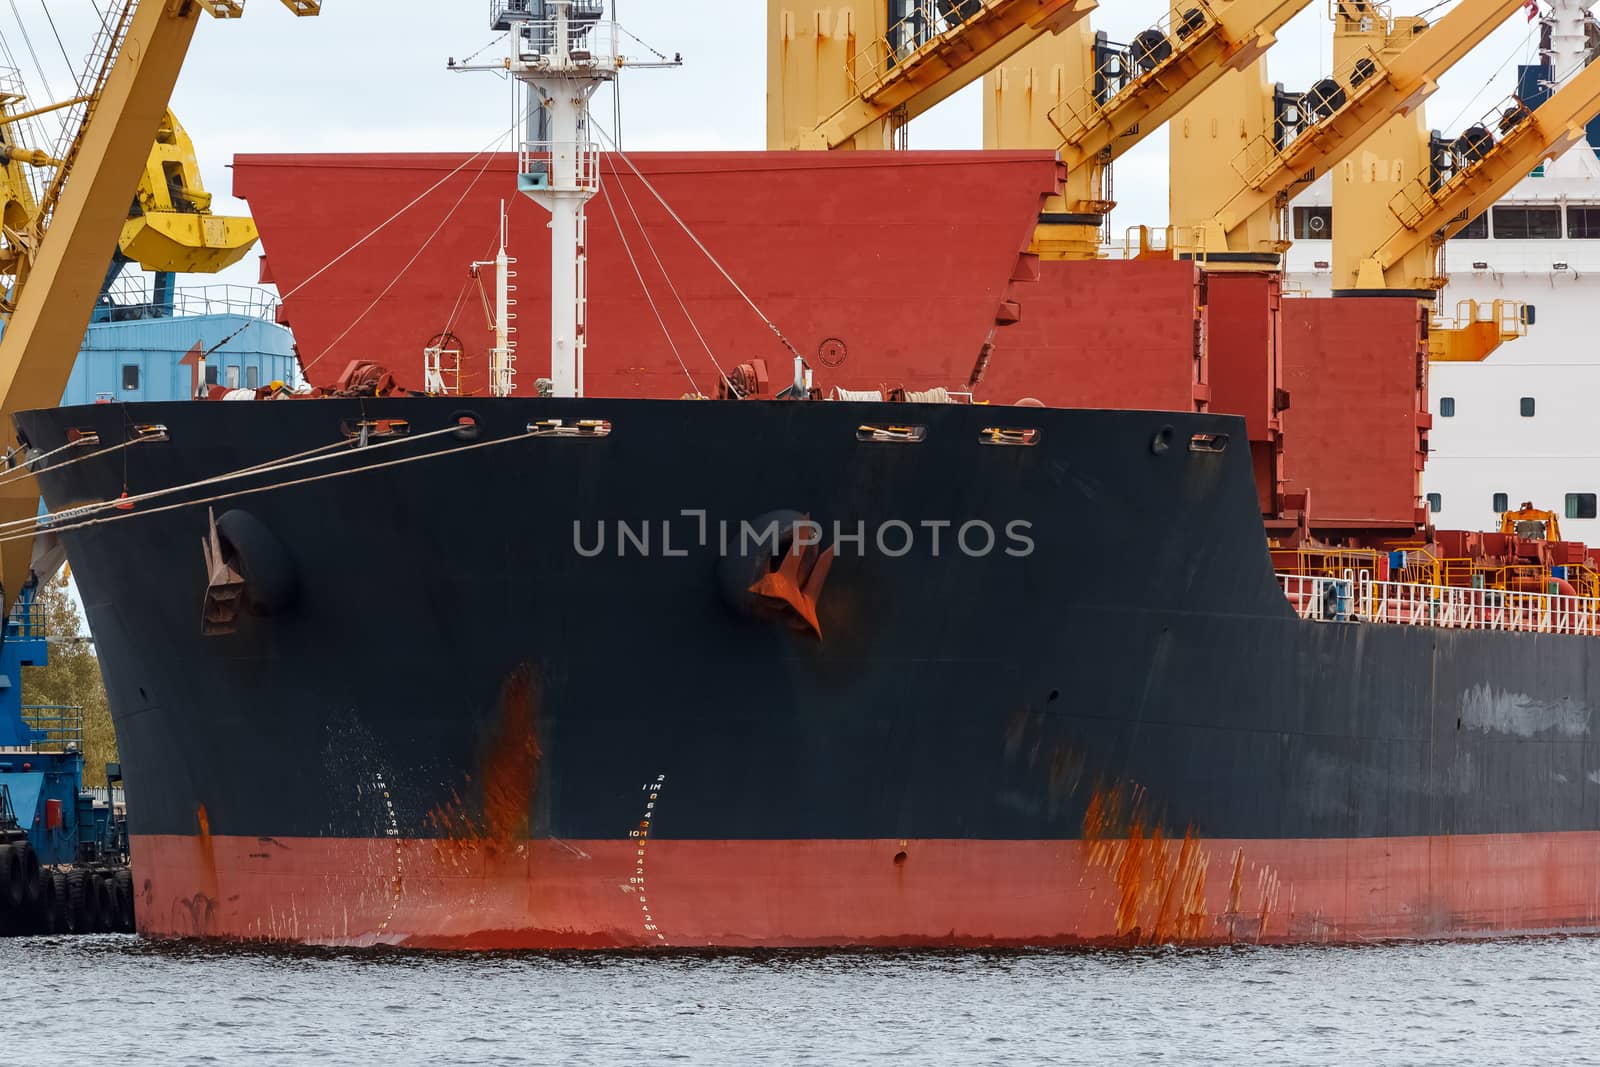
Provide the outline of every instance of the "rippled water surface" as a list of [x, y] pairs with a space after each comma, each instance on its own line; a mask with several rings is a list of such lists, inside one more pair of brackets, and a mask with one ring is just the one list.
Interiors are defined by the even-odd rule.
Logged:
[[149, 944], [131, 937], [0, 941], [0, 1062], [9, 1064], [100, 1063], [454, 1063], [923, 1063], [1600, 1064], [1600, 940], [1563, 939], [1473, 944], [1075, 954], [792, 954], [728, 956], [505, 956], [238, 950]]

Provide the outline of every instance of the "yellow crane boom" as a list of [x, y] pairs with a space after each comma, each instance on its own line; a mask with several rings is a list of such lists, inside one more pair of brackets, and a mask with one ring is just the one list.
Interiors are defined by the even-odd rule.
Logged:
[[1118, 45], [1091, 31], [1086, 20], [1052, 37], [1036, 41], [985, 77], [984, 142], [986, 149], [1054, 148], [1068, 165], [1065, 189], [1045, 206], [1032, 250], [1048, 259], [1090, 259], [1099, 256], [1099, 238], [1105, 215], [1116, 206], [1110, 192], [1110, 163], [1170, 119], [1231, 70], [1252, 63], [1276, 40], [1275, 33], [1310, 0], [1180, 0], [1171, 17], [1134, 35], [1130, 43]]
[[[202, 11], [225, 19], [242, 13], [242, 0], [125, 0], [109, 10], [90, 62], [94, 85], [83, 105], [70, 146], [41, 202], [25, 241], [10, 298], [6, 328], [0, 340], [0, 410], [9, 433], [16, 411], [59, 404], [89, 323], [102, 281], [168, 109], [169, 100]], [[30, 572], [32, 540], [19, 538], [0, 543], [0, 585], [7, 611]], [[30, 521], [38, 509], [38, 494], [32, 479], [17, 479], [0, 487], [0, 522]], [[315, 5], [302, 0], [283, 0], [296, 14], [315, 14]]]
[[[241, 260], [260, 238], [252, 219], [219, 215], [211, 210], [212, 199], [204, 186], [191, 140], [171, 111], [167, 112], [139, 183], [130, 218], [123, 227], [119, 242], [121, 254], [148, 270], [177, 273], [216, 273]], [[23, 167], [50, 168], [61, 164], [42, 150], [27, 150], [11, 137], [10, 128], [40, 113], [86, 101], [86, 97], [30, 111], [12, 110], [23, 99], [19, 93], [0, 92], [0, 214], [9, 233], [26, 236], [32, 230], [38, 209], [33, 185]], [[0, 276], [15, 274], [27, 245], [0, 235]]]
[[894, 132], [1038, 38], [1064, 29], [1093, 11], [1097, 0], [908, 0], [892, 7], [883, 0], [856, 0], [852, 3], [820, 3], [815, 0], [768, 0], [769, 75], [768, 149], [891, 149]]
[[1500, 116], [1494, 130], [1475, 127], [1464, 147], [1471, 157], [1447, 179], [1436, 186], [1429, 175], [1420, 175], [1409, 182], [1388, 202], [1394, 228], [1390, 236], [1360, 262], [1354, 284], [1357, 290], [1409, 289], [1438, 290], [1446, 281], [1438, 270], [1423, 278], [1396, 278], [1393, 269], [1414, 249], [1425, 246], [1436, 253], [1450, 237], [1512, 189], [1538, 162], [1557, 156], [1586, 137], [1585, 125], [1600, 109], [1600, 63], [1591, 63], [1534, 110], [1516, 105]]
[[[1389, 36], [1390, 47], [1360, 47], [1343, 59], [1330, 77], [1318, 81], [1304, 97], [1305, 120], [1295, 137], [1282, 141], [1271, 129], [1257, 132], [1233, 156], [1228, 177], [1218, 182], [1214, 209], [1198, 223], [1197, 233], [1181, 234], [1173, 242], [1182, 251], [1215, 254], [1282, 250], [1238, 247], [1249, 220], [1282, 204], [1293, 189], [1342, 162], [1397, 115], [1411, 115], [1437, 88], [1437, 79], [1522, 6], [1521, 0], [1462, 0], [1436, 23], [1429, 25], [1415, 19], [1395, 20], [1395, 33]], [[1343, 25], [1369, 26], [1384, 19], [1383, 11], [1364, 0], [1337, 0], [1336, 19]], [[1395, 34], [1410, 38], [1392, 55]]]
[[1179, 0], [1177, 13], [1166, 22], [1138, 34], [1130, 48], [1131, 76], [1113, 93], [1105, 92], [1106, 71], [1096, 63], [1093, 78], [1071, 91], [1050, 110], [1049, 119], [1061, 137], [1061, 157], [1070, 169], [1100, 158], [1115, 159], [1172, 118], [1229, 71], [1241, 69], [1259, 59], [1276, 40], [1276, 32], [1308, 4], [1310, 0], [1218, 0], [1214, 5], [1203, 0]]

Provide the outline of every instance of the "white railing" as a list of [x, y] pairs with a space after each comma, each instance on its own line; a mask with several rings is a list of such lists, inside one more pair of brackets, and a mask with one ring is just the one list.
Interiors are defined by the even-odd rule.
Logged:
[[111, 303], [96, 307], [101, 319], [115, 321], [146, 318], [199, 316], [229, 314], [275, 322], [279, 304], [277, 298], [268, 290], [253, 286], [225, 283], [179, 288], [173, 291], [170, 301], [158, 300], [155, 293], [145, 287], [142, 279], [122, 278], [107, 293]]
[[1460, 587], [1447, 587], [1373, 580], [1368, 573], [1347, 573], [1343, 578], [1280, 574], [1279, 581], [1291, 606], [1302, 619], [1338, 623], [1366, 622], [1447, 628], [1561, 634], [1600, 635], [1600, 600], [1581, 596]]
[[600, 145], [593, 141], [544, 141], [522, 141], [519, 152], [519, 173], [532, 180], [532, 188], [563, 192], [580, 192], [592, 195], [598, 193], [600, 182]]

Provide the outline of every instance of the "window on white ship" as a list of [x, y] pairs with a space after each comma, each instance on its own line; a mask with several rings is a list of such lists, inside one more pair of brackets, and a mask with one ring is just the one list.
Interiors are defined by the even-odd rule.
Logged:
[[1503, 514], [1509, 510], [1508, 493], [1494, 493], [1492, 499], [1492, 507], [1495, 514]]
[[1495, 239], [1559, 239], [1561, 235], [1561, 221], [1559, 207], [1493, 207], [1493, 229]]
[[1568, 205], [1567, 210], [1567, 230], [1569, 239], [1600, 239], [1600, 206], [1590, 206]]
[[1332, 231], [1332, 208], [1328, 206], [1296, 207], [1292, 209], [1292, 226], [1295, 239], [1330, 239]]
[[259, 368], [253, 365], [246, 368], [246, 388], [255, 389], [259, 387]]
[[140, 367], [136, 365], [122, 365], [122, 389], [127, 390], [138, 390], [140, 386]]
[[1442, 495], [1436, 492], [1427, 494], [1427, 500], [1430, 513], [1437, 513], [1441, 511], [1442, 507]]
[[1597, 497], [1595, 493], [1568, 493], [1565, 498], [1565, 516], [1570, 519], [1591, 519], [1597, 517]]
[[1519, 404], [1521, 417], [1530, 418], [1535, 416], [1536, 406], [1535, 398], [1531, 397], [1521, 397]]
[[1459, 240], [1464, 239], [1487, 239], [1489, 235], [1488, 228], [1488, 218], [1486, 214], [1481, 214], [1471, 220], [1460, 230], [1455, 234], [1453, 239]]
[[1448, 418], [1455, 416], [1456, 408], [1456, 401], [1454, 397], [1445, 396], [1440, 398], [1439, 403], [1439, 413], [1441, 417]]
[[235, 365], [226, 367], [224, 371], [225, 384], [228, 389], [238, 389], [240, 386], [240, 368]]

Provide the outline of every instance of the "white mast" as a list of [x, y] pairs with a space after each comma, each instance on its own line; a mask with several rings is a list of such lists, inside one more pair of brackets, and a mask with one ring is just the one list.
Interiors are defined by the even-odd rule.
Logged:
[[[590, 99], [602, 85], [615, 82], [624, 63], [631, 68], [681, 66], [681, 57], [657, 54], [659, 62], [626, 61], [617, 52], [618, 33], [614, 6], [608, 19], [605, 0], [491, 0], [494, 30], [507, 32], [512, 45], [509, 59], [491, 66], [449, 61], [451, 70], [509, 72], [517, 83], [517, 114], [524, 127], [519, 146], [519, 190], [551, 213], [551, 396], [583, 396], [587, 306], [587, 234], [585, 205], [599, 191], [599, 144], [590, 137]], [[515, 275], [507, 270], [504, 225], [502, 221], [496, 348], [492, 358], [491, 390], [510, 396], [515, 347], [506, 279]]]
[[583, 364], [586, 345], [587, 267], [585, 205], [599, 189], [599, 145], [590, 137], [589, 102], [597, 88], [616, 79], [620, 65], [616, 50], [616, 21], [606, 19], [604, 0], [500, 0], [499, 18], [509, 24], [512, 48], [508, 69], [519, 84], [520, 113], [529, 116], [520, 149], [519, 190], [551, 213], [551, 379], [555, 397], [583, 396]]
[[496, 274], [496, 294], [493, 324], [497, 342], [490, 354], [490, 392], [492, 396], [505, 397], [513, 395], [515, 379], [515, 328], [512, 324], [515, 316], [511, 309], [516, 304], [511, 294], [516, 290], [511, 280], [517, 275], [509, 268], [517, 262], [508, 255], [509, 228], [505, 202], [501, 201], [499, 249], [494, 261], [478, 261], [471, 266], [475, 277], [483, 267], [494, 266]]

